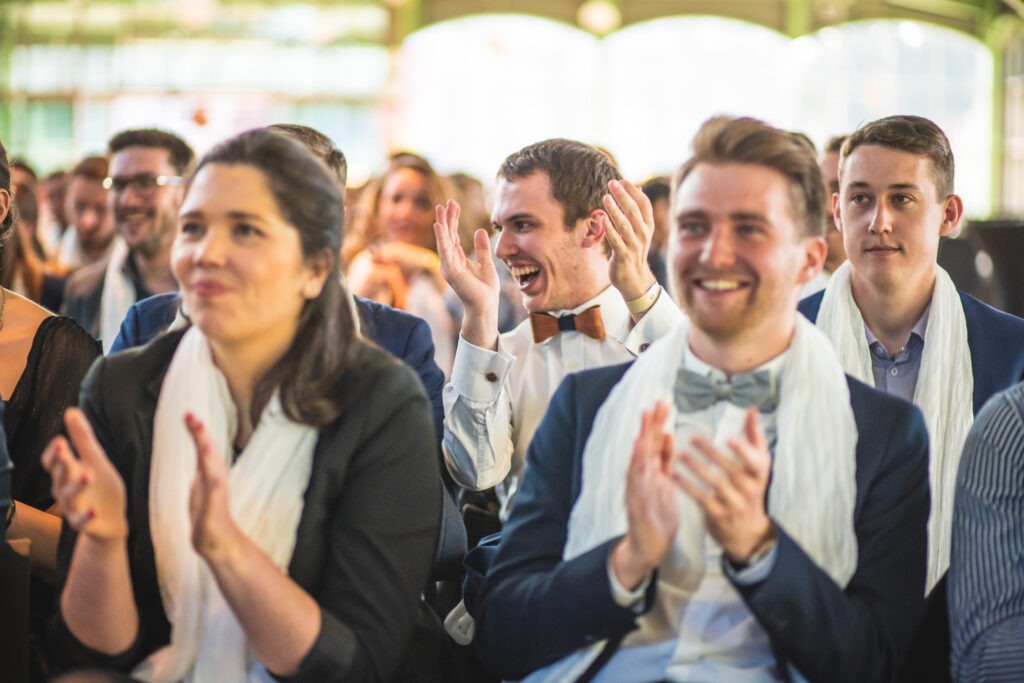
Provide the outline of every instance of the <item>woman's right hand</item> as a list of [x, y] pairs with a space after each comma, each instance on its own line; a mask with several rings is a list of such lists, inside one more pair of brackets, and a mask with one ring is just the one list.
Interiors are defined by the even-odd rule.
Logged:
[[68, 408], [64, 414], [65, 425], [79, 457], [76, 458], [67, 439], [62, 436], [55, 437], [43, 452], [42, 463], [51, 476], [51, 491], [68, 524], [78, 532], [99, 541], [119, 541], [128, 537], [125, 484], [97, 440], [85, 415], [78, 408]]

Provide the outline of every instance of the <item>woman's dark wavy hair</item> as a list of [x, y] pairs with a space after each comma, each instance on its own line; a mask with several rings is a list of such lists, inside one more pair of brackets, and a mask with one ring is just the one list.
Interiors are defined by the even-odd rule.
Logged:
[[338, 256], [344, 219], [343, 200], [337, 183], [323, 164], [299, 143], [266, 129], [247, 132], [219, 144], [200, 160], [195, 173], [210, 164], [247, 165], [262, 171], [281, 214], [298, 232], [304, 257], [308, 259], [327, 253], [332, 264], [321, 294], [304, 305], [294, 339], [286, 352], [258, 383], [253, 398], [253, 421], [254, 425], [276, 387], [280, 389], [282, 408], [290, 419], [321, 429], [336, 421], [358, 393], [362, 379], [369, 375], [365, 367], [355, 368], [354, 361], [362, 345], [349, 296], [343, 289], [339, 275]]

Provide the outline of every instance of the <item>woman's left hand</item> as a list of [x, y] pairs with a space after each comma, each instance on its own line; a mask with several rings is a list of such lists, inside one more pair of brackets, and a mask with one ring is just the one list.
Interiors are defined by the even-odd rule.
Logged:
[[192, 544], [196, 551], [210, 563], [228, 553], [235, 547], [242, 535], [230, 515], [227, 490], [228, 468], [209, 437], [204, 424], [193, 414], [189, 412], [184, 419], [195, 443], [197, 454], [197, 471], [190, 494], [189, 507], [192, 526]]

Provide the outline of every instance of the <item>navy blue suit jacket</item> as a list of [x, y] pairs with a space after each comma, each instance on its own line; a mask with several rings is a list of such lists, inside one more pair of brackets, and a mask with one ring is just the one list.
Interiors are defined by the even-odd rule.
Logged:
[[[857, 495], [853, 522], [858, 543], [858, 569], [845, 589], [837, 585], [780, 527], [775, 565], [764, 582], [735, 587], [769, 636], [782, 672], [793, 666], [810, 681], [894, 681], [923, 611], [926, 564], [926, 523], [929, 506], [926, 427], [917, 407], [849, 379], [851, 401], [860, 437], [856, 454]], [[502, 677], [515, 679], [587, 645], [633, 627], [635, 615], [615, 602], [607, 575], [607, 560], [616, 538], [569, 561], [562, 560], [570, 512], [580, 489], [582, 453], [598, 408], [629, 366], [621, 365], [569, 375], [557, 391], [529, 449], [525, 477], [497, 555], [481, 590], [476, 640], [480, 658]], [[657, 586], [653, 581], [648, 606]]]
[[[975, 416], [991, 397], [1024, 379], [1024, 320], [991, 307], [958, 289], [964, 311], [974, 380], [973, 395], [973, 412]], [[909, 683], [919, 680], [940, 681], [949, 680], [949, 662], [950, 646], [947, 604], [947, 581], [944, 575], [929, 596], [925, 618], [911, 648], [903, 678]], [[824, 293], [822, 291], [803, 299], [798, 305], [798, 310], [810, 320], [815, 323]]]
[[[432, 405], [435, 431], [439, 436], [442, 432], [443, 414], [442, 392], [445, 380], [443, 373], [435, 363], [433, 341], [426, 322], [415, 316], [361, 297], [355, 297], [356, 306], [360, 319], [364, 336], [414, 369], [418, 374]], [[111, 347], [109, 353], [144, 344], [168, 327], [174, 319], [179, 306], [180, 294], [175, 292], [150, 297], [132, 304]]]

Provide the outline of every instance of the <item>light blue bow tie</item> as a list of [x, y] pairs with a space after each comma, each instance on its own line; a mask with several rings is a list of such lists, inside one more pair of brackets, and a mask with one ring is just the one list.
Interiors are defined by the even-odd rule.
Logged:
[[761, 413], [774, 412], [776, 402], [769, 371], [765, 370], [737, 375], [728, 381], [716, 382], [702, 375], [682, 367], [677, 374], [674, 395], [677, 410], [682, 413], [690, 413], [705, 409], [720, 401], [728, 401], [740, 407], [756, 406]]

